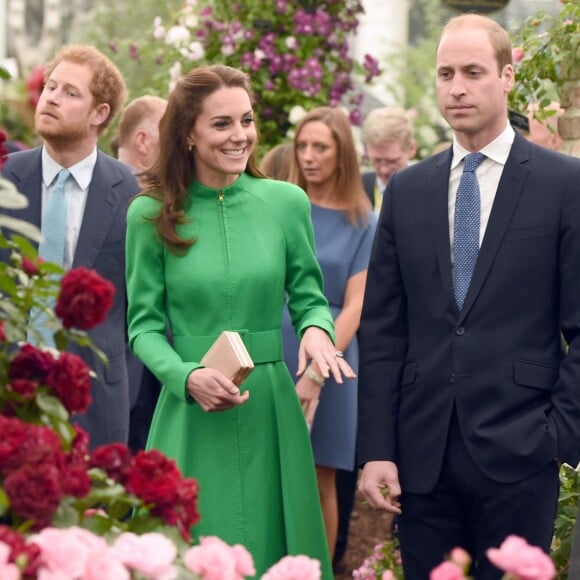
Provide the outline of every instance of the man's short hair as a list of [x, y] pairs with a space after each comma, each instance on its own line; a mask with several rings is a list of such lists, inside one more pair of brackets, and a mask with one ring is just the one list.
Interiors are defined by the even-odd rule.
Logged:
[[45, 69], [45, 80], [50, 76], [58, 64], [65, 61], [83, 65], [88, 65], [92, 72], [93, 76], [90, 86], [91, 93], [96, 103], [101, 104], [105, 103], [109, 105], [110, 111], [108, 118], [99, 126], [100, 133], [109, 125], [120, 110], [127, 96], [126, 84], [120, 71], [114, 63], [104, 54], [94, 47], [89, 45], [66, 45], [61, 48], [52, 61], [48, 63]]
[[364, 121], [363, 128], [363, 138], [365, 145], [377, 146], [381, 146], [395, 142], [400, 142], [405, 149], [410, 147], [414, 142], [414, 129], [413, 124], [407, 112], [402, 107], [382, 107], [371, 110]]
[[157, 118], [157, 114], [161, 107], [165, 107], [167, 103], [165, 99], [156, 96], [146, 95], [132, 100], [123, 111], [120, 119], [118, 133], [118, 147], [125, 147], [128, 143], [139, 126], [144, 120]]

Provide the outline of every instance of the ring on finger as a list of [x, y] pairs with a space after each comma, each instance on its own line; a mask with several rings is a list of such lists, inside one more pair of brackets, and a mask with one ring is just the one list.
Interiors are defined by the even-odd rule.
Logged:
[[339, 350], [338, 349], [335, 353], [335, 357], [338, 358], [344, 358], [344, 355], [343, 351]]

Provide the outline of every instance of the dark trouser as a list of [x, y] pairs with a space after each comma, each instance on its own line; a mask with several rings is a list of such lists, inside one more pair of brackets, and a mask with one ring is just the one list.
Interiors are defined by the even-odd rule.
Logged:
[[138, 397], [130, 413], [129, 440], [128, 445], [134, 453], [145, 448], [152, 418], [161, 389], [161, 385], [154, 375], [144, 366], [139, 391]]
[[459, 431], [456, 414], [454, 412], [440, 478], [434, 490], [429, 495], [404, 493], [401, 498], [403, 514], [398, 519], [403, 565], [406, 580], [427, 580], [432, 569], [441, 563], [454, 547], [462, 547], [471, 554], [474, 562], [472, 573], [477, 580], [499, 580], [503, 574], [488, 561], [485, 555], [487, 548], [499, 546], [508, 535], [514, 534], [524, 538], [529, 544], [541, 547], [544, 551], [549, 552], [557, 508], [559, 485], [558, 469], [555, 461], [523, 480], [510, 484], [499, 483], [486, 476], [475, 463], [466, 449]]
[[348, 545], [348, 538], [351, 516], [353, 508], [358, 476], [358, 469], [351, 471], [337, 469], [336, 474], [336, 481], [338, 508], [338, 531], [334, 556], [334, 562], [340, 562], [345, 555]]

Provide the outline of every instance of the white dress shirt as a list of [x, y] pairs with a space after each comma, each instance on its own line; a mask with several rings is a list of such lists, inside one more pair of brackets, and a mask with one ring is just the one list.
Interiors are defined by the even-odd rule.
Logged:
[[[89, 188], [97, 158], [97, 151], [96, 146], [92, 153], [87, 157], [71, 167], [67, 168], [72, 176], [65, 182], [65, 194], [67, 206], [67, 218], [65, 247], [64, 268], [68, 270], [72, 266], [87, 200]], [[42, 153], [42, 207], [44, 212], [50, 188], [52, 187], [57, 175], [62, 168], [58, 163], [51, 158], [44, 147]]]
[[[486, 155], [486, 159], [480, 164], [476, 171], [476, 175], [480, 191], [481, 208], [479, 245], [481, 246], [497, 190], [515, 135], [514, 130], [506, 119], [506, 128], [496, 139], [484, 147], [480, 152]], [[453, 259], [454, 225], [456, 196], [463, 169], [463, 159], [470, 152], [461, 146], [454, 136], [453, 143], [453, 155], [450, 172], [448, 202], [449, 230], [452, 263]]]

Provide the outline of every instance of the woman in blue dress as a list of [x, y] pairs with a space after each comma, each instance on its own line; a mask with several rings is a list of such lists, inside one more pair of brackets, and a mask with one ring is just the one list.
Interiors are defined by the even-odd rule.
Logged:
[[[297, 126], [294, 141], [294, 162], [290, 179], [306, 190], [312, 205], [312, 218], [315, 235], [316, 254], [323, 273], [325, 294], [331, 307], [336, 329], [336, 346], [355, 371], [358, 365], [358, 345], [356, 335], [359, 326], [367, 269], [376, 223], [376, 219], [362, 185], [350, 122], [343, 110], [320, 106], [307, 114]], [[311, 426], [311, 436], [325, 527], [331, 556], [335, 546], [338, 524], [338, 511], [336, 489], [336, 469], [354, 470], [355, 466], [357, 399], [357, 380], [353, 379], [341, 384], [329, 379], [324, 380], [316, 364], [312, 364], [297, 381], [296, 387], [307, 421]], [[298, 343], [287, 310], [284, 315], [283, 329], [285, 361], [295, 377]]]

